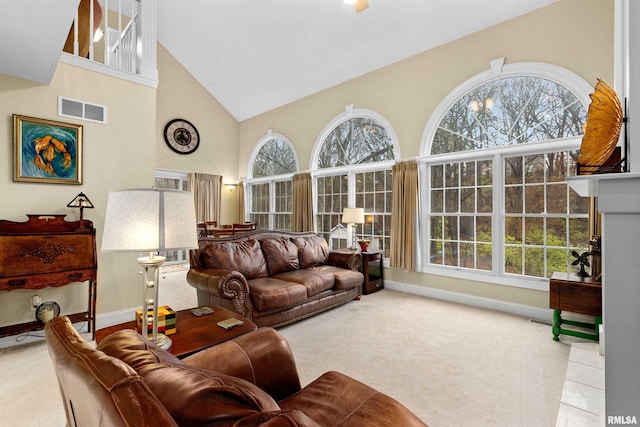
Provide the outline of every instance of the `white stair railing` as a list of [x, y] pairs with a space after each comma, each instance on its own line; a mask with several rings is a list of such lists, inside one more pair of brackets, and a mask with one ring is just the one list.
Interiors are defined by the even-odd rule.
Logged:
[[[78, 9], [89, 8], [89, 16], [77, 13], [72, 29], [73, 37], [73, 56], [81, 57], [95, 63], [100, 63], [110, 68], [136, 74], [146, 78], [157, 79], [155, 43], [155, 0], [101, 0], [101, 5], [95, 0], [82, 0]], [[94, 25], [94, 16], [103, 17], [98, 25]], [[79, 41], [87, 42], [88, 37], [88, 53]], [[80, 30], [89, 32], [84, 37], [80, 34]], [[102, 41], [98, 34], [103, 35]], [[68, 54], [70, 49], [65, 48]]]

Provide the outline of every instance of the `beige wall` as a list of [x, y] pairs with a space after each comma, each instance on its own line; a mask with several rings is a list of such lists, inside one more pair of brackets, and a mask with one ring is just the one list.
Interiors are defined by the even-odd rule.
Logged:
[[[309, 169], [313, 147], [324, 126], [334, 117], [344, 112], [345, 105], [372, 110], [382, 115], [392, 126], [398, 138], [402, 159], [419, 155], [422, 132], [435, 107], [456, 87], [473, 76], [488, 69], [491, 60], [505, 56], [507, 64], [522, 62], [543, 62], [564, 67], [594, 85], [598, 76], [612, 83], [613, 69], [613, 0], [562, 0], [555, 4], [400, 62], [243, 122], [240, 126], [239, 155], [239, 174], [244, 177], [247, 173], [247, 162], [256, 142], [269, 128], [288, 137], [293, 144], [299, 157], [301, 170]], [[386, 277], [390, 280], [485, 297], [543, 308], [548, 307], [548, 294], [544, 292], [424, 274], [390, 270]]]
[[[92, 220], [97, 231], [98, 261], [98, 315], [137, 307], [141, 302], [141, 280], [135, 254], [102, 254], [100, 249], [108, 191], [115, 188], [150, 187], [154, 185], [154, 172], [156, 168], [181, 171], [220, 174], [227, 180], [235, 181], [237, 177], [237, 140], [238, 122], [209, 94], [202, 87], [163, 47], [158, 46], [158, 62], [160, 83], [157, 89], [92, 72], [64, 63], [59, 64], [51, 83], [45, 86], [0, 74], [0, 116], [4, 125], [0, 127], [4, 153], [0, 158], [0, 169], [3, 173], [0, 183], [0, 219], [24, 221], [27, 213], [67, 214], [67, 220], [77, 220], [80, 213], [65, 206], [80, 191], [84, 192], [95, 205], [95, 209], [85, 210], [85, 218]], [[84, 125], [83, 184], [79, 186], [23, 183], [13, 182], [13, 134], [12, 113]], [[61, 305], [63, 314], [86, 309], [87, 285], [81, 284], [33, 291], [0, 292], [0, 326], [33, 320], [34, 313], [30, 309], [30, 297], [37, 293], [44, 300], [55, 300]], [[188, 119], [198, 127], [202, 142], [195, 154], [183, 156], [172, 152], [164, 142], [162, 131], [166, 122], [177, 117]], [[107, 106], [108, 124], [99, 124], [57, 116], [57, 95]], [[237, 191], [223, 189], [223, 221], [233, 222], [237, 216]]]
[[[593, 83], [598, 76], [611, 82], [613, 73], [613, 0], [562, 0], [553, 5], [377, 71], [238, 124], [162, 46], [158, 47], [159, 87], [155, 89], [80, 69], [71, 65], [60, 63], [52, 81], [47, 87], [0, 74], [0, 137], [4, 142], [0, 165], [0, 219], [23, 221], [26, 213], [67, 213], [70, 219], [78, 219], [78, 211], [66, 208], [66, 204], [81, 190], [88, 195], [97, 208], [85, 211], [96, 227], [100, 246], [108, 189], [153, 185], [154, 168], [221, 174], [226, 181], [246, 177], [247, 162], [256, 142], [270, 128], [288, 137], [295, 146], [303, 170], [309, 168], [309, 159], [318, 134], [331, 119], [342, 112], [347, 104], [376, 111], [388, 120], [397, 134], [403, 159], [417, 155], [424, 126], [436, 105], [454, 88], [468, 78], [488, 68], [488, 61], [505, 56], [508, 63], [523, 61], [541, 61], [565, 67]], [[84, 181], [82, 186], [13, 183], [13, 135], [12, 114], [21, 114], [84, 125]], [[140, 306], [140, 278], [134, 254], [99, 254], [98, 295], [98, 315]], [[547, 293], [396, 270], [386, 274], [392, 280], [540, 307], [546, 307]], [[174, 153], [165, 146], [161, 131], [168, 120], [178, 117], [188, 119], [198, 127], [202, 141], [197, 153], [183, 156]], [[108, 106], [108, 125], [57, 117], [57, 95]], [[32, 320], [33, 314], [29, 308], [29, 300], [34, 291], [0, 292], [0, 325]], [[38, 291], [44, 300], [51, 299], [61, 302], [63, 313], [85, 308], [86, 285]], [[237, 219], [237, 191], [223, 190], [223, 223]]]
[[[204, 88], [163, 46], [158, 44], [158, 59], [159, 81], [157, 96], [156, 156], [156, 167], [162, 169], [223, 175], [223, 182], [235, 182], [239, 179], [237, 173], [238, 155], [237, 145], [239, 124], [216, 99], [211, 96]], [[194, 124], [198, 130], [201, 140], [199, 148], [194, 153], [187, 155], [180, 155], [170, 150], [164, 141], [163, 130], [167, 122], [176, 118], [183, 118]], [[237, 189], [231, 192], [223, 188], [222, 195], [221, 224], [235, 222], [237, 218]]]
[[[139, 186], [149, 187], [153, 185], [154, 162], [155, 100], [155, 89], [80, 69], [60, 62], [50, 85], [44, 86], [19, 79], [0, 75], [0, 116], [2, 120], [0, 130], [3, 153], [0, 157], [0, 196], [2, 200], [0, 207], [0, 218], [24, 222], [27, 214], [67, 214], [67, 220], [78, 220], [79, 211], [65, 207], [80, 191], [84, 192], [96, 207], [85, 211], [85, 218], [93, 221], [98, 233], [98, 248], [100, 247], [106, 202], [109, 189]], [[13, 182], [13, 134], [12, 113], [83, 125], [83, 185], [72, 185], [21, 183]], [[139, 305], [140, 291], [137, 263], [134, 256], [107, 254], [98, 254], [98, 312], [102, 313]], [[107, 106], [108, 124], [100, 124], [57, 116], [57, 99], [58, 95]], [[14, 290], [10, 292], [0, 292], [0, 324], [10, 324], [33, 320], [34, 315], [29, 306], [30, 297], [35, 291]], [[54, 300], [60, 302], [63, 314], [86, 309], [86, 286], [75, 286], [56, 289], [49, 288], [37, 291], [43, 301]]]

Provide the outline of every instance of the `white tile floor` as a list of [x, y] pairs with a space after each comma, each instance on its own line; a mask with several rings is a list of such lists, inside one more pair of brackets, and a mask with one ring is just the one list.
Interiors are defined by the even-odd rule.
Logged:
[[557, 418], [556, 427], [599, 427], [604, 426], [605, 408], [605, 382], [604, 357], [599, 354], [599, 344], [594, 342], [580, 342], [572, 344]]

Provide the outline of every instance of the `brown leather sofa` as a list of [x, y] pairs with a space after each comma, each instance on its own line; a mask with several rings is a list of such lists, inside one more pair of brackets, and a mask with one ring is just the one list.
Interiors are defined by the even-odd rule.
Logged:
[[253, 231], [242, 235], [219, 238], [199, 238], [199, 248], [190, 251], [190, 269], [187, 275], [187, 282], [197, 290], [198, 304], [220, 306], [234, 311], [251, 320], [259, 326], [279, 327], [346, 303], [360, 296], [364, 277], [359, 271], [362, 262], [360, 253], [352, 251], [330, 251], [326, 240], [312, 232], [296, 233], [269, 231]]
[[49, 352], [54, 364], [66, 412], [68, 426], [137, 426], [141, 427], [192, 426], [278, 427], [283, 426], [426, 426], [423, 422], [396, 400], [338, 372], [327, 372], [305, 387], [301, 388], [293, 355], [287, 341], [273, 328], [263, 328], [202, 351], [181, 360], [156, 346], [132, 330], [121, 330], [103, 339], [95, 350], [83, 340], [66, 317], [57, 317], [47, 323], [45, 331]]

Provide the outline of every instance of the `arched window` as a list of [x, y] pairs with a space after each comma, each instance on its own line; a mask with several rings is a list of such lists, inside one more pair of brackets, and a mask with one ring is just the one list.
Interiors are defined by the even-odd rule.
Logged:
[[365, 212], [365, 223], [355, 227], [358, 238], [370, 240], [370, 250], [378, 250], [387, 251], [390, 243], [392, 187], [391, 167], [399, 156], [395, 134], [385, 119], [372, 111], [360, 109], [354, 110], [348, 105], [346, 112], [336, 117], [325, 127], [316, 144], [311, 164], [315, 167], [314, 173], [316, 189], [316, 221], [318, 233], [331, 242], [331, 232], [340, 229], [342, 212], [345, 207], [363, 207]]
[[426, 237], [423, 264], [426, 270], [442, 268], [462, 274], [492, 275], [507, 284], [542, 287], [554, 271], [572, 271], [572, 250], [583, 251], [589, 247], [588, 200], [579, 196], [565, 182], [565, 177], [575, 174], [575, 164], [586, 118], [588, 94], [593, 88], [576, 76], [558, 67], [541, 64], [518, 64], [476, 76], [456, 89], [439, 107], [425, 130], [422, 143], [424, 163], [423, 202], [421, 207], [427, 213], [423, 227]]
[[257, 144], [250, 161], [251, 176], [247, 179], [249, 218], [256, 223], [257, 228], [262, 229], [291, 230], [292, 210], [292, 176], [298, 169], [298, 160], [292, 145], [284, 135], [275, 134], [269, 131]]
[[264, 142], [257, 153], [253, 162], [252, 175], [253, 178], [273, 176], [295, 173], [297, 169], [297, 159], [293, 149], [289, 143], [283, 139], [274, 137]]

